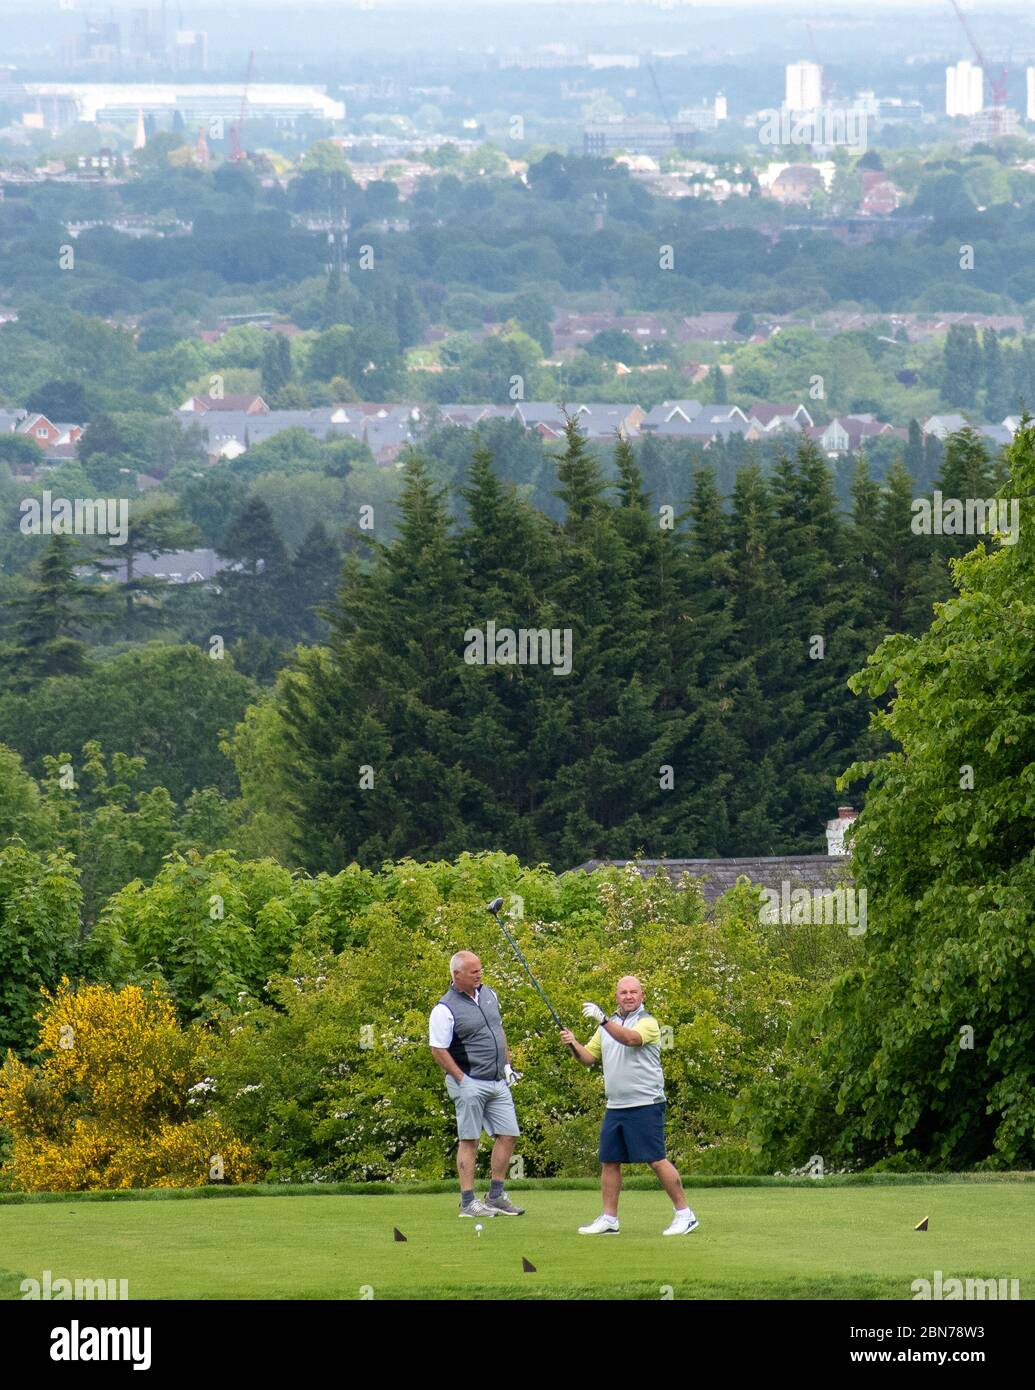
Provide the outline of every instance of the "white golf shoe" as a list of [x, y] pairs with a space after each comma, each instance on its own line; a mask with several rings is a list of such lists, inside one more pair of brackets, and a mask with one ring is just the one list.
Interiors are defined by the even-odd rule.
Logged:
[[465, 1206], [461, 1204], [459, 1210], [459, 1217], [482, 1218], [494, 1218], [497, 1211], [480, 1199], [475, 1198]]
[[619, 1234], [619, 1223], [618, 1218], [603, 1214], [590, 1224], [579, 1228], [579, 1234]]
[[675, 1215], [669, 1227], [662, 1232], [665, 1237], [690, 1233], [699, 1227], [699, 1220], [690, 1208]]

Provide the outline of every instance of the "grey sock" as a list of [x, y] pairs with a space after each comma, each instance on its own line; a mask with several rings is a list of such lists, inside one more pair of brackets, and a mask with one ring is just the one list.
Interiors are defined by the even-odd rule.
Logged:
[[490, 1199], [496, 1199], [502, 1196], [504, 1192], [504, 1184], [503, 1180], [492, 1179], [491, 1182], [489, 1195]]
[[464, 1207], [468, 1206], [474, 1199], [474, 1190], [461, 1190], [461, 1206]]

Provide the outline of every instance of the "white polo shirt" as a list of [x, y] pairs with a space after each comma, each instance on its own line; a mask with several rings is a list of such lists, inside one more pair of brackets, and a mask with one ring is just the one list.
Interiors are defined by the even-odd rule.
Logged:
[[640, 1034], [644, 1041], [639, 1047], [620, 1043], [600, 1026], [586, 1045], [586, 1050], [602, 1061], [607, 1109], [632, 1108], [666, 1101], [660, 1053], [661, 1031], [656, 1019], [642, 1006], [623, 1018], [620, 1014], [608, 1016], [610, 1020]]
[[[448, 1049], [452, 1043], [454, 1030], [454, 1016], [447, 1006], [441, 1003], [437, 1003], [432, 1010], [429, 1019], [429, 1045], [434, 1048], [441, 1048]], [[478, 1002], [482, 987], [478, 987], [473, 995], [474, 1003]]]

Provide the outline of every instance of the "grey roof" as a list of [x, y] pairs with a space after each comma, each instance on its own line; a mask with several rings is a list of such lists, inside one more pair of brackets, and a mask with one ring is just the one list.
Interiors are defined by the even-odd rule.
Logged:
[[792, 888], [823, 889], [835, 886], [838, 881], [850, 878], [848, 857], [824, 854], [771, 857], [698, 859], [611, 859], [587, 861], [569, 872], [590, 872], [599, 867], [611, 866], [622, 868], [632, 863], [643, 878], [664, 874], [677, 886], [684, 875], [700, 880], [706, 902], [713, 903], [723, 894], [734, 887], [742, 875], [754, 885], [780, 892], [783, 883], [788, 882]]
[[242, 444], [254, 445], [286, 430], [300, 428], [321, 441], [329, 437], [345, 437], [366, 441], [375, 453], [387, 447], [398, 447], [414, 438], [423, 421], [421, 408], [407, 404], [380, 406], [350, 403], [343, 406], [314, 408], [309, 410], [278, 410], [265, 415], [250, 415], [243, 412], [215, 412], [205, 415], [177, 415], [183, 426], [197, 425], [213, 453], [232, 440]]
[[563, 428], [565, 421], [565, 412], [570, 417], [577, 417], [583, 414], [585, 407], [577, 403], [568, 403], [563, 408], [555, 402], [520, 402], [514, 406], [513, 415], [522, 420], [526, 426], [534, 426], [538, 424], [544, 424], [552, 428]]
[[1002, 425], [987, 425], [979, 428], [977, 432], [981, 437], [985, 438], [998, 445], [1008, 445], [1012, 443], [1014, 434], [1010, 429]]
[[[134, 561], [134, 574], [161, 579], [173, 584], [211, 581], [223, 570], [241, 570], [241, 564], [223, 559], [213, 548], [168, 551], [157, 556], [139, 555]], [[126, 561], [120, 560], [101, 576], [108, 582], [124, 583], [126, 579]], [[80, 566], [76, 572], [85, 577], [93, 573], [89, 566]], [[117, 552], [112, 551], [112, 558], [117, 558]]]
[[[738, 419], [709, 421], [699, 419], [694, 421], [685, 430], [675, 431], [688, 437], [709, 440], [717, 438], [725, 439], [735, 435], [744, 435], [751, 425]], [[667, 433], [666, 430], [658, 433]]]
[[694, 399], [664, 401], [651, 408], [640, 423], [640, 430], [648, 432], [669, 423], [675, 415], [677, 419], [680, 411], [687, 421], [691, 421], [699, 415], [703, 408], [702, 403]]
[[0, 407], [0, 433], [15, 432], [18, 426], [26, 417], [27, 413], [24, 408], [9, 409]]
[[242, 443], [256, 444], [288, 429], [301, 428], [322, 441], [328, 434], [359, 437], [365, 421], [363, 416], [357, 415], [347, 423], [334, 423], [330, 406], [317, 409], [272, 411], [264, 415], [250, 415], [244, 412], [213, 412], [201, 415], [181, 414], [176, 415], [185, 429], [195, 424], [211, 446], [217, 449], [230, 440]]
[[968, 427], [969, 423], [963, 415], [958, 412], [954, 413], [936, 414], [923, 423], [922, 428], [925, 433], [933, 433], [942, 437]]
[[487, 418], [502, 416], [511, 417], [512, 411], [507, 407], [502, 407], [463, 403], [445, 403], [438, 406], [443, 421], [464, 426], [472, 426]]
[[703, 407], [695, 418], [697, 423], [737, 421], [746, 428], [749, 420], [749, 414], [740, 410], [737, 406], [727, 403], [714, 403]]

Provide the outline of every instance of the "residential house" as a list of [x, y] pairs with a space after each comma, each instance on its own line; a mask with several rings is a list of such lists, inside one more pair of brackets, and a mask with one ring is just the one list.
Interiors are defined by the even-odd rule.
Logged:
[[950, 413], [941, 415], [934, 415], [921, 424], [921, 428], [924, 435], [932, 435], [938, 439], [943, 440], [952, 434], [969, 427], [970, 422], [960, 413]]
[[[134, 575], [159, 579], [171, 584], [205, 583], [212, 584], [216, 582], [221, 571], [230, 570], [240, 571], [243, 567], [239, 562], [227, 561], [214, 550], [203, 548], [175, 550], [154, 555], [142, 554], [135, 557], [133, 563]], [[113, 556], [116, 562], [99, 574], [89, 566], [77, 566], [75, 571], [78, 576], [109, 584], [127, 582], [127, 561]]]
[[58, 442], [63, 432], [61, 428], [42, 414], [34, 412], [25, 414], [23, 418], [16, 428], [17, 432], [28, 435], [43, 449], [47, 450]]
[[902, 192], [884, 171], [864, 170], [860, 172], [862, 194], [858, 207], [859, 213], [865, 216], [888, 216], [897, 210], [902, 200]]
[[886, 422], [879, 421], [871, 414], [852, 414], [834, 418], [827, 426], [812, 426], [806, 429], [807, 436], [819, 445], [830, 458], [863, 448], [867, 439], [887, 436], [908, 439], [908, 430], [895, 427]]
[[766, 186], [760, 178], [760, 185], [764, 193], [781, 203], [789, 205], [809, 205], [818, 193], [824, 192], [827, 185], [820, 167], [812, 165], [792, 164], [785, 166]]
[[270, 410], [254, 415], [242, 410], [202, 412], [200, 417], [188, 411], [176, 412], [181, 424], [195, 424], [204, 436], [209, 462], [238, 457], [250, 447], [286, 430], [299, 428], [321, 441], [338, 436], [357, 439], [368, 445], [376, 462], [386, 464], [394, 462], [407, 444], [413, 442], [426, 422], [424, 408], [411, 405], [360, 402], [305, 410]]
[[998, 447], [1004, 447], [1009, 445], [1013, 442], [1014, 432], [1003, 425], [985, 425], [977, 428], [978, 435]]
[[673, 340], [668, 324], [656, 315], [618, 315], [606, 313], [566, 313], [554, 320], [551, 326], [555, 349], [560, 352], [571, 351], [583, 346], [598, 333], [607, 330], [617, 330], [625, 332], [636, 341], [645, 346], [659, 342], [665, 343]]
[[776, 404], [761, 402], [751, 407], [748, 418], [765, 434], [772, 434], [787, 430], [799, 431], [813, 427], [814, 421], [803, 404]]
[[681, 342], [701, 341], [722, 342], [730, 341], [738, 336], [734, 331], [733, 326], [739, 316], [736, 311], [711, 311], [685, 317], [676, 332], [676, 341]]
[[667, 438], [681, 438], [701, 443], [706, 449], [717, 439], [727, 439], [737, 434], [750, 442], [762, 437], [760, 429], [750, 421], [738, 406], [727, 404], [713, 404], [701, 408], [692, 420], [688, 422], [676, 416], [658, 425], [650, 432], [656, 437]]
[[577, 419], [582, 433], [589, 439], [613, 438], [617, 433], [625, 438], [636, 435], [645, 413], [638, 405], [603, 403], [587, 403], [562, 405], [545, 402], [518, 402], [511, 413], [528, 429], [538, 433], [545, 439], [558, 439], [564, 436], [567, 416]]
[[260, 395], [252, 393], [233, 393], [215, 396], [210, 393], [204, 393], [197, 396], [192, 396], [179, 407], [179, 413], [195, 413], [204, 414], [212, 412], [242, 413], [249, 415], [266, 415], [270, 413], [270, 408]]
[[640, 423], [640, 434], [654, 432], [674, 421], [680, 421], [689, 424], [699, 415], [703, 408], [701, 402], [693, 400], [683, 400], [663, 401], [646, 413]]

